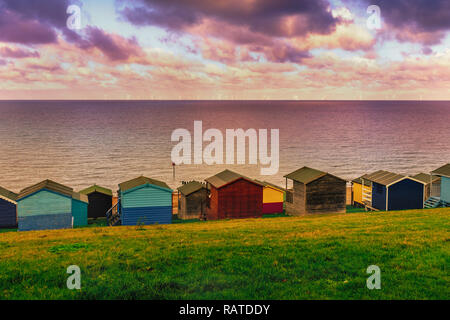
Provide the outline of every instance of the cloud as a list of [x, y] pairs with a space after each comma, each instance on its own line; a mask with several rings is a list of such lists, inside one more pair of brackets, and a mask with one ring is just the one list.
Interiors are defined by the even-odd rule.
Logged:
[[161, 26], [173, 30], [180, 30], [200, 24], [205, 17], [237, 25], [246, 26], [252, 31], [266, 34], [271, 36], [282, 37], [305, 34], [312, 32], [327, 33], [333, 29], [337, 21], [330, 12], [328, 2], [324, 0], [280, 0], [276, 1], [268, 0], [231, 0], [225, 1], [191, 0], [168, 1], [164, 0], [141, 0], [132, 7], [126, 6], [121, 10], [122, 16], [135, 25], [152, 25]]
[[67, 16], [66, 9], [70, 3], [78, 3], [78, 1], [64, 0], [42, 0], [38, 1], [18, 0], [0, 0], [0, 41], [27, 44], [42, 44], [53, 43], [57, 41], [57, 35], [56, 31], [65, 28]]
[[22, 58], [39, 58], [40, 56], [39, 52], [17, 48], [11, 47], [6, 47], [6, 46], [0, 48], [0, 56], [7, 58], [21, 59]]
[[346, 0], [347, 3], [357, 3], [361, 6], [376, 5], [380, 6], [381, 19], [385, 25], [383, 32], [391, 35], [399, 41], [406, 42], [415, 42], [427, 45], [439, 44], [445, 36], [446, 32], [450, 29], [450, 1], [446, 0], [398, 0], [394, 1], [390, 0], [366, 0], [362, 2], [358, 2], [354, 0]]

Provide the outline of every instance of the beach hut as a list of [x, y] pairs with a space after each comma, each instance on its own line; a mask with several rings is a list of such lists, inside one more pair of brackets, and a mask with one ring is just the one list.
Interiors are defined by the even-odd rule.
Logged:
[[20, 192], [17, 199], [18, 227], [20, 231], [37, 230], [72, 228], [73, 224], [72, 209], [72, 203], [73, 189], [50, 180], [46, 180], [24, 189]]
[[352, 181], [352, 205], [361, 207], [371, 203], [371, 194], [372, 192], [371, 187], [371, 183], [370, 181], [366, 179], [367, 175], [364, 175], [360, 177], [353, 180]]
[[204, 219], [209, 220], [258, 217], [262, 217], [263, 205], [263, 189], [264, 185], [254, 180], [229, 170], [226, 170], [206, 179], [207, 187], [209, 195], [206, 213]]
[[[442, 206], [450, 206], [450, 163], [449, 163], [435, 170], [431, 173], [431, 175], [440, 177], [441, 178], [439, 198]], [[434, 182], [432, 188], [433, 190], [434, 188]]]
[[435, 189], [440, 189], [441, 179], [441, 178], [437, 176], [433, 176], [430, 174], [423, 173], [419, 173], [419, 174], [412, 176], [412, 178], [421, 181], [425, 184], [425, 188], [424, 201], [428, 200], [431, 196], [431, 189], [433, 185]]
[[386, 171], [380, 170], [366, 176], [366, 179], [371, 182], [372, 190], [372, 200], [371, 207], [378, 210], [388, 211], [392, 210], [419, 209], [424, 208], [425, 182], [406, 176]]
[[112, 190], [96, 185], [87, 188], [79, 192], [82, 194], [87, 195], [89, 201], [88, 210], [88, 218], [100, 218], [98, 217], [104, 218], [108, 210], [112, 207], [113, 203], [112, 199], [113, 197]]
[[205, 213], [208, 194], [206, 187], [206, 185], [201, 183], [197, 181], [191, 181], [184, 184], [178, 188], [178, 218], [183, 220], [192, 219], [199, 219], [203, 217]]
[[285, 195], [285, 191], [283, 188], [269, 182], [256, 180], [258, 182], [264, 185], [263, 192], [263, 214], [269, 214], [282, 213], [284, 209], [283, 207], [284, 203]]
[[172, 191], [168, 185], [161, 181], [142, 176], [119, 184], [118, 196], [119, 198], [119, 211], [122, 225], [155, 224], [170, 224], [172, 221]]
[[[286, 180], [286, 214], [291, 215], [299, 215], [321, 213], [346, 213], [346, 180], [325, 172], [307, 167], [303, 167], [285, 176]], [[288, 189], [288, 180], [292, 180], [292, 189]]]
[[17, 198], [17, 194], [1, 187], [0, 188], [0, 228], [13, 228], [17, 226], [17, 215], [16, 211], [17, 201], [16, 203]]
[[72, 207], [73, 225], [74, 227], [79, 226], [86, 226], [88, 223], [88, 206], [89, 202], [88, 197], [87, 195], [75, 192], [73, 192], [72, 197]]

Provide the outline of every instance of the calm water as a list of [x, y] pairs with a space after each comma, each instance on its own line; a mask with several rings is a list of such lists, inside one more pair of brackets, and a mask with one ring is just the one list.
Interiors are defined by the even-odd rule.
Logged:
[[141, 174], [163, 180], [173, 187], [177, 187], [180, 180], [203, 179], [220, 171], [227, 166], [183, 165], [176, 168], [176, 181], [172, 181], [171, 150], [175, 144], [170, 141], [172, 131], [177, 128], [185, 128], [193, 132], [193, 120], [203, 120], [203, 129], [216, 128], [221, 130], [239, 128], [280, 128], [280, 172], [274, 176], [259, 176], [260, 167], [248, 165], [235, 165], [227, 167], [247, 175], [280, 184], [284, 184], [282, 176], [304, 165], [311, 166], [350, 179], [371, 171], [381, 169], [407, 174], [429, 171], [450, 161], [450, 102], [280, 102], [276, 101], [248, 102], [146, 102], [110, 101], [58, 102], [38, 101], [20, 102], [0, 101], [0, 185], [15, 191], [47, 178], [66, 184], [77, 190], [95, 183], [117, 190], [117, 184]]

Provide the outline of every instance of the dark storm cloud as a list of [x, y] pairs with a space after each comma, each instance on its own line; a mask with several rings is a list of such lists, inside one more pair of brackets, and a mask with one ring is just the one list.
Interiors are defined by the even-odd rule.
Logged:
[[80, 3], [75, 0], [41, 0], [37, 1], [23, 0], [0, 0], [0, 41], [27, 44], [42, 44], [53, 43], [57, 41], [57, 36], [56, 31], [66, 29], [66, 20], [68, 16], [66, 12], [68, 6], [73, 3]]
[[[308, 33], [328, 33], [332, 31], [337, 21], [327, 9], [329, 4], [326, 0], [254, 0], [250, 1], [242, 0], [215, 1], [207, 0], [180, 0], [176, 1], [158, 0], [141, 0], [133, 6], [125, 5], [121, 12], [126, 19], [135, 25], [152, 25], [164, 27], [173, 30], [180, 30], [201, 23], [203, 18], [209, 18], [239, 26], [244, 26], [255, 32], [278, 37], [301, 35]], [[288, 33], [284, 24], [286, 18], [296, 15], [302, 19], [294, 23], [293, 28]]]

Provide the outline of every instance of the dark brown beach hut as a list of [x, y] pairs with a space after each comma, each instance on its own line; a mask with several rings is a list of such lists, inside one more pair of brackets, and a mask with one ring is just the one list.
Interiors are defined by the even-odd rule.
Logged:
[[88, 218], [94, 218], [105, 217], [107, 212], [112, 206], [112, 190], [96, 185], [90, 187], [83, 190], [79, 192], [80, 194], [87, 195], [89, 201], [88, 210]]
[[[304, 167], [284, 176], [286, 179], [286, 214], [291, 215], [299, 215], [321, 213], [346, 213], [346, 180], [325, 172], [307, 167]], [[292, 189], [288, 189], [288, 180], [293, 180], [293, 185]]]
[[191, 181], [184, 184], [178, 188], [178, 218], [183, 220], [192, 219], [199, 219], [204, 217], [208, 197], [208, 193], [206, 188], [206, 184], [201, 183], [197, 181]]
[[224, 219], [262, 217], [263, 207], [263, 185], [249, 178], [229, 170], [226, 170], [206, 179], [208, 192], [208, 201], [205, 219], [210, 220]]
[[17, 194], [1, 187], [0, 188], [0, 228], [13, 228], [17, 226], [17, 209], [16, 211], [17, 203]]

